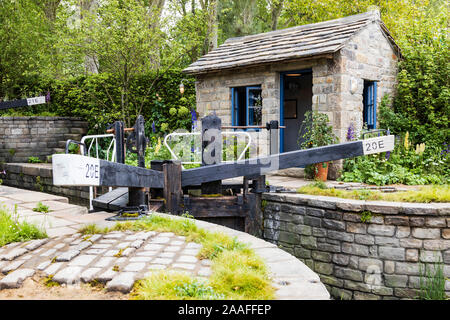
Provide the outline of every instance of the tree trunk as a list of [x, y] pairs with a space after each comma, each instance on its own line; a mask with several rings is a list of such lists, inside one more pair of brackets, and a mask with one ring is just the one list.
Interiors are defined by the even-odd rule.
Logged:
[[284, 5], [284, 0], [272, 0], [271, 5], [271, 22], [272, 20], [271, 30], [277, 30], [278, 26], [278, 20]]
[[207, 8], [208, 12], [207, 29], [207, 35], [206, 35], [204, 52], [205, 54], [216, 48], [218, 44], [218, 17], [217, 13], [218, 9], [218, 4], [219, 0], [211, 0]]

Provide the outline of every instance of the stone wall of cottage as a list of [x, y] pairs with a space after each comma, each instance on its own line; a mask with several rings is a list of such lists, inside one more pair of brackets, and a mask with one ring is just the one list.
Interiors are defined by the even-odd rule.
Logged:
[[[286, 71], [307, 69], [311, 68], [313, 73], [313, 86], [312, 109], [327, 114], [336, 134], [343, 143], [346, 139], [347, 130], [351, 122], [361, 129], [363, 122], [363, 96], [364, 80], [378, 81], [377, 88], [377, 103], [379, 107], [382, 97], [386, 94], [392, 96], [395, 90], [397, 66], [398, 59], [390, 43], [382, 32], [380, 26], [374, 22], [352, 38], [341, 50], [330, 56], [297, 62], [269, 64], [265, 66], [206, 74], [197, 76], [196, 88], [197, 102], [197, 109], [202, 116], [214, 111], [222, 120], [224, 125], [231, 125], [231, 88], [240, 86], [261, 85], [263, 101], [263, 124], [271, 120], [280, 120], [280, 72]], [[258, 150], [258, 154], [267, 154], [269, 145], [269, 138], [263, 129], [258, 136], [263, 147]], [[342, 166], [340, 160], [332, 165], [329, 178], [334, 179]]]
[[417, 297], [420, 286], [420, 267], [426, 264], [434, 269], [436, 260], [443, 262], [443, 272], [447, 279], [445, 289], [450, 298], [450, 230], [450, 203], [433, 204], [397, 203], [377, 201], [364, 201], [296, 194], [273, 194], [267, 193], [262, 195], [263, 203], [264, 239], [277, 245], [300, 259], [318, 274], [332, 296], [337, 299], [400, 299]]
[[66, 141], [69, 139], [80, 141], [82, 136], [86, 135], [88, 127], [88, 123], [80, 118], [58, 117], [0, 117], [0, 162], [6, 162], [10, 163], [17, 162], [27, 162], [29, 157], [38, 157], [42, 161], [46, 161], [48, 156], [60, 152], [64, 152]]

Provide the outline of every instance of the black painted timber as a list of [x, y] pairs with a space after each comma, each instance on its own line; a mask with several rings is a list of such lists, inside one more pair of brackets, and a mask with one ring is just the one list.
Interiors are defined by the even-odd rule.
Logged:
[[295, 151], [238, 161], [234, 163], [224, 163], [206, 166], [187, 170], [182, 172], [182, 186], [197, 185], [206, 182], [225, 179], [242, 176], [249, 176], [265, 174], [260, 170], [270, 168], [270, 164], [279, 163], [276, 167], [269, 170], [272, 171], [294, 167], [305, 166], [311, 164], [361, 156], [363, 155], [363, 141], [355, 141], [345, 143]]
[[128, 165], [101, 160], [100, 161], [100, 186], [132, 187], [164, 188], [164, 177], [163, 173], [158, 171], [144, 168], [136, 167]]
[[6, 109], [19, 107], [28, 106], [28, 104], [27, 99], [22, 99], [18, 100], [14, 100], [10, 101], [0, 102], [0, 110]]

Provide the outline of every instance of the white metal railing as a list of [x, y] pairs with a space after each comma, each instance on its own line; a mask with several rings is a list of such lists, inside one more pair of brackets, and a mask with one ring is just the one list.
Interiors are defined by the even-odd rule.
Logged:
[[[86, 156], [91, 157], [91, 153], [93, 147], [95, 142], [95, 156], [92, 156], [100, 160], [99, 150], [99, 146], [98, 139], [112, 138], [111, 142], [110, 142], [106, 151], [106, 159], [104, 160], [115, 162], [116, 158], [116, 140], [114, 134], [102, 134], [100, 135], [92, 135], [84, 136], [81, 140], [82, 145], [80, 145], [81, 153]], [[89, 189], [89, 202], [90, 210], [93, 210], [92, 201], [94, 197], [94, 187], [90, 186]], [[89, 145], [86, 144], [86, 140], [92, 140]], [[86, 146], [88, 150], [84, 150], [84, 146]], [[109, 191], [112, 191], [112, 187], [109, 187]], [[110, 152], [112, 147], [112, 154]], [[110, 153], [112, 158], [110, 160]]]
[[[166, 135], [164, 140], [164, 144], [169, 151], [171, 155], [173, 160], [179, 160], [179, 157], [169, 145], [168, 142], [172, 137], [176, 137], [193, 136], [189, 144], [195, 143], [195, 138], [196, 136], [200, 137], [201, 133], [199, 132], [192, 132], [182, 133], [174, 132]], [[242, 160], [250, 146], [252, 142], [251, 136], [248, 132], [242, 131], [223, 131], [220, 133], [224, 136], [239, 136], [239, 135], [247, 137], [247, 143], [239, 155], [236, 160], [226, 160], [222, 161], [226, 163]], [[196, 149], [195, 147], [193, 153], [191, 150], [191, 160], [194, 152], [195, 154], [195, 150], [197, 150], [197, 157], [199, 154], [201, 159], [201, 141], [199, 146], [198, 144]], [[182, 161], [181, 163], [184, 170], [184, 165], [189, 164], [201, 164], [201, 161]]]

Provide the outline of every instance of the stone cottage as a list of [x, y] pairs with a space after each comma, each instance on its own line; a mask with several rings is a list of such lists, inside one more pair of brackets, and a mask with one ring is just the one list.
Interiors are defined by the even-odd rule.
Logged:
[[[315, 110], [327, 114], [334, 129], [341, 141], [345, 141], [347, 130], [351, 123], [360, 128], [366, 123], [369, 129], [377, 129], [377, 110], [383, 96], [392, 94], [395, 88], [397, 63], [401, 56], [400, 49], [381, 20], [379, 11], [370, 11], [365, 13], [313, 24], [299, 26], [265, 33], [229, 39], [224, 44], [213, 50], [185, 69], [184, 73], [196, 75], [196, 88], [197, 110], [201, 117], [214, 111], [222, 120], [222, 124], [243, 126], [262, 125], [272, 120], [278, 120], [285, 129], [281, 129], [279, 145], [280, 153], [298, 149], [298, 133], [306, 111]], [[269, 141], [264, 129], [259, 134], [265, 142], [259, 153], [267, 153]]]

